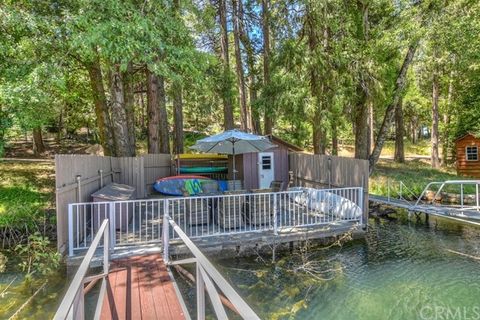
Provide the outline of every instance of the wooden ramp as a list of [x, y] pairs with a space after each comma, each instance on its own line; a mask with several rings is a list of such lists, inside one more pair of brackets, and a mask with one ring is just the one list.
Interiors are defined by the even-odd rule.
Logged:
[[107, 289], [103, 303], [101, 315], [101, 319], [166, 319], [186, 319], [185, 315], [176, 292], [175, 288], [162, 258], [158, 253], [153, 255], [132, 257], [120, 260], [112, 261], [112, 265], [107, 280]]

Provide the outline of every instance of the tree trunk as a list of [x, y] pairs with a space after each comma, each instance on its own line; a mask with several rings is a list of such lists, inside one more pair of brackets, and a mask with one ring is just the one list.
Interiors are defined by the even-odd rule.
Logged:
[[124, 80], [119, 65], [114, 65], [110, 73], [111, 108], [111, 113], [113, 128], [115, 143], [115, 155], [119, 157], [126, 157], [133, 156], [131, 147], [129, 134], [126, 108], [125, 103]]
[[[310, 90], [314, 106], [314, 116], [312, 125], [313, 129], [313, 140], [314, 154], [325, 154], [326, 148], [326, 129], [324, 118], [324, 114], [326, 110], [327, 106], [325, 105], [326, 95], [325, 85], [322, 80], [319, 67], [311, 63], [309, 67], [310, 83]], [[307, 6], [307, 13], [305, 26], [306, 28], [308, 40], [308, 54], [312, 57], [318, 54], [317, 50], [319, 45], [319, 37], [316, 31], [318, 27], [318, 20], [311, 6]], [[327, 46], [325, 42], [327, 37], [324, 32], [324, 47]]]
[[410, 45], [408, 49], [402, 65], [398, 73], [393, 92], [393, 98], [391, 103], [387, 106], [381, 126], [377, 135], [375, 146], [369, 158], [370, 167], [369, 169], [371, 174], [379, 158], [389, 130], [391, 126], [395, 110], [403, 95], [406, 83], [406, 77], [408, 69], [414, 57], [416, 50], [418, 46], [418, 40], [414, 44]]
[[147, 132], [147, 137], [148, 153], [152, 154], [156, 154], [161, 153], [160, 149], [160, 109], [159, 104], [158, 81], [158, 77], [154, 74], [150, 72], [147, 67], [146, 71], [147, 85], [147, 123], [148, 127]]
[[243, 131], [250, 132], [251, 130], [251, 120], [250, 115], [247, 104], [246, 88], [245, 84], [244, 71], [242, 59], [242, 55], [240, 45], [240, 31], [238, 15], [238, 4], [237, 0], [232, 0], [233, 14], [233, 30], [234, 40], [235, 58], [236, 64], [237, 84], [239, 92], [239, 101], [240, 109], [241, 127]]
[[403, 112], [403, 108], [401, 99], [395, 110], [395, 144], [394, 161], [400, 163], [405, 163], [404, 146], [404, 129]]
[[358, 99], [356, 103], [355, 110], [355, 158], [360, 159], [368, 159], [369, 139], [368, 116], [367, 97], [367, 93], [365, 88], [366, 84], [362, 82], [362, 83], [358, 85], [357, 90]]
[[450, 129], [451, 115], [450, 117], [452, 99], [454, 87], [453, 89], [453, 72], [451, 72], [450, 77], [447, 96], [446, 109], [443, 118], [444, 126], [444, 130], [442, 148], [442, 165], [447, 166], [449, 162], [448, 157], [450, 146]]
[[230, 79], [229, 54], [229, 43], [228, 38], [227, 19], [226, 4], [226, 0], [219, 0], [219, 6], [218, 13], [220, 24], [221, 39], [220, 41], [221, 55], [221, 59], [223, 67], [223, 78], [222, 85], [227, 86], [227, 88], [222, 89], [221, 93], [224, 106], [224, 126], [225, 130], [233, 129], [234, 127], [233, 105], [231, 97], [229, 93]]
[[91, 62], [86, 64], [87, 71], [88, 71], [91, 89], [94, 102], [96, 121], [100, 143], [103, 147], [104, 155], [109, 156], [114, 155], [115, 146], [114, 145], [113, 131], [105, 91], [100, 63], [98, 57], [97, 57]]
[[151, 72], [147, 68], [146, 72], [147, 78], [147, 112], [148, 134], [147, 138], [148, 146], [148, 153], [169, 153], [168, 122], [167, 118], [165, 93], [163, 77], [159, 77]]
[[[360, 159], [368, 159], [369, 155], [369, 128], [368, 124], [369, 120], [368, 102], [372, 99], [369, 98], [369, 89], [368, 74], [366, 74], [366, 68], [362, 68], [359, 81], [357, 85], [356, 92], [357, 99], [354, 112], [355, 122], [354, 129], [355, 127], [355, 158]], [[359, 39], [365, 48], [368, 46], [369, 18], [369, 9], [368, 4], [363, 1], [357, 1], [356, 4], [359, 17], [357, 25]], [[363, 66], [368, 63], [368, 61], [360, 61]], [[362, 60], [367, 60], [364, 56]]]
[[170, 154], [169, 126], [168, 121], [168, 117], [166, 105], [166, 96], [164, 79], [161, 75], [158, 79], [158, 103], [160, 115], [160, 152], [166, 154]]
[[244, 17], [243, 2], [239, 0], [239, 20], [240, 38], [246, 52], [248, 72], [249, 92], [249, 100], [251, 128], [253, 132], [257, 134], [261, 134], [261, 130], [260, 117], [259, 113], [255, 105], [255, 101], [257, 100], [257, 95], [255, 63], [255, 53], [250, 39], [246, 31]]
[[183, 140], [184, 140], [183, 133], [183, 106], [182, 91], [182, 87], [180, 83], [176, 82], [172, 84], [173, 98], [173, 105], [174, 131], [173, 140], [174, 150], [175, 154], [180, 154], [184, 153], [184, 149]]
[[44, 144], [42, 135], [42, 131], [41, 127], [36, 127], [34, 128], [33, 129], [33, 150], [35, 155], [39, 155], [45, 152], [46, 149]]
[[130, 61], [126, 70], [123, 75], [124, 81], [125, 105], [127, 123], [129, 136], [129, 154], [134, 157], [136, 153], [135, 118], [135, 113], [134, 106], [135, 108], [134, 93], [133, 65]]
[[370, 98], [368, 104], [368, 115], [369, 119], [368, 123], [369, 135], [369, 148], [368, 153], [370, 154], [371, 152], [374, 148], [375, 137], [374, 134], [374, 128], [375, 124], [374, 121], [374, 117], [373, 102]]
[[337, 123], [336, 121], [332, 121], [332, 155], [337, 156], [338, 154], [338, 128]]
[[437, 168], [440, 166], [439, 151], [439, 90], [439, 84], [438, 71], [434, 70], [432, 82], [432, 120], [431, 139], [431, 143], [432, 147], [431, 152], [431, 164], [432, 168]]
[[[263, 72], [264, 80], [263, 85], [265, 89], [270, 83], [270, 25], [269, 0], [262, 0], [262, 21], [263, 43]], [[264, 119], [264, 134], [267, 135], [272, 134], [273, 128], [273, 124], [271, 103], [267, 102], [267, 105], [265, 106]]]

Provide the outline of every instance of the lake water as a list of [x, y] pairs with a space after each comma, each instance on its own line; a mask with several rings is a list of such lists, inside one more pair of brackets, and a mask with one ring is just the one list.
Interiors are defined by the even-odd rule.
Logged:
[[280, 266], [265, 265], [255, 259], [241, 259], [218, 261], [218, 265], [222, 272], [260, 316], [265, 319], [456, 319], [472, 320], [480, 319], [480, 260], [460, 255], [452, 251], [472, 255], [480, 259], [480, 229], [431, 218], [429, 224], [422, 220], [407, 220], [405, 214], [397, 214], [396, 220], [370, 219], [370, 226], [366, 239], [350, 242], [342, 246], [325, 250], [318, 248], [309, 248], [307, 262], [316, 266], [315, 271], [341, 267], [341, 271], [321, 273], [325, 279], [328, 275], [333, 279], [311, 281], [312, 277], [300, 271], [296, 273], [292, 271], [303, 264], [289, 254], [279, 260]]
[[[326, 249], [319, 247], [311, 247], [302, 254], [283, 253], [275, 264], [263, 262], [255, 257], [221, 260], [215, 262], [219, 269], [259, 315], [263, 319], [447, 319], [480, 320], [480, 261], [457, 253], [480, 257], [480, 228], [476, 228], [431, 218], [428, 224], [423, 220], [407, 219], [405, 214], [397, 214], [394, 220], [370, 219], [370, 227], [365, 240], [349, 241], [342, 246]], [[0, 294], [12, 279], [17, 278], [0, 298], [0, 319], [8, 318], [21, 306], [46, 279], [41, 279], [29, 288], [24, 286], [14, 258], [11, 258], [7, 273], [0, 274]], [[62, 270], [49, 278], [46, 287], [27, 306], [19, 315], [18, 319], [50, 319], [66, 289], [66, 278]], [[195, 302], [195, 291], [177, 279], [187, 301]], [[301, 266], [306, 266], [311, 275], [301, 270]], [[262, 259], [269, 260], [270, 256], [265, 255]]]

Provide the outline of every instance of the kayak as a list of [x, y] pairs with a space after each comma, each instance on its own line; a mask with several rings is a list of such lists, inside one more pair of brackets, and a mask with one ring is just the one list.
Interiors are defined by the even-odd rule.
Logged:
[[177, 159], [184, 160], [216, 160], [214, 159], [221, 160], [227, 160], [229, 156], [225, 155], [204, 153], [202, 154], [183, 154], [177, 155]]
[[217, 167], [180, 167], [180, 173], [226, 173], [228, 170], [228, 168], [226, 167], [219, 166]]
[[197, 195], [203, 192], [202, 187], [202, 182], [210, 182], [215, 180], [206, 177], [193, 175], [177, 175], [158, 179], [154, 184], [153, 187], [157, 192], [167, 195], [175, 196], [179, 196], [190, 195], [190, 196]]
[[309, 188], [305, 187], [292, 187], [287, 189], [290, 191], [298, 191], [298, 193], [289, 193], [289, 197], [296, 203], [300, 205], [305, 206], [314, 211], [332, 215], [344, 219], [357, 219], [361, 217], [362, 213], [362, 209], [354, 202], [346, 198], [334, 193], [320, 189]]

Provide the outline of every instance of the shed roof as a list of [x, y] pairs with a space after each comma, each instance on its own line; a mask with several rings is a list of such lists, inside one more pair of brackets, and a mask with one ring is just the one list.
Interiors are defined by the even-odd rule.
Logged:
[[286, 146], [289, 150], [299, 152], [305, 151], [303, 149], [282, 139], [278, 137], [271, 134], [266, 136], [270, 138], [270, 140], [276, 144], [280, 144]]
[[465, 138], [468, 136], [471, 136], [476, 139], [480, 139], [480, 136], [476, 134], [471, 132], [467, 132], [467, 133], [455, 139], [454, 142], [456, 142]]

